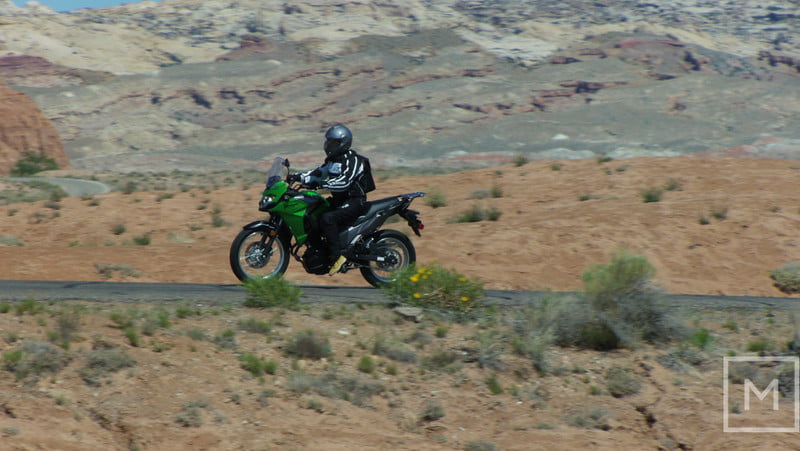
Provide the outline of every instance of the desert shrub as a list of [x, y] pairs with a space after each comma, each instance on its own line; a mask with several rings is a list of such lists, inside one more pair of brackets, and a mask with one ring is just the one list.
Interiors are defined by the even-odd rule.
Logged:
[[633, 394], [638, 393], [641, 388], [641, 381], [628, 370], [617, 366], [613, 366], [606, 371], [606, 385], [610, 394], [615, 397], [622, 397]]
[[79, 309], [62, 309], [61, 311], [55, 314], [56, 332], [55, 337], [57, 342], [64, 344], [70, 343], [75, 337], [80, 326], [81, 315]]
[[528, 160], [526, 156], [521, 154], [518, 154], [513, 160], [513, 165], [517, 167], [520, 167], [528, 163]]
[[571, 426], [590, 429], [610, 430], [610, 426], [608, 422], [610, 415], [604, 408], [596, 408], [595, 409], [579, 412], [572, 415], [566, 418], [566, 423]]
[[133, 243], [137, 245], [143, 246], [147, 246], [151, 243], [151, 239], [149, 234], [142, 234], [144, 235], [138, 236], [133, 238]]
[[767, 339], [763, 337], [760, 337], [756, 339], [747, 343], [746, 349], [751, 352], [763, 352], [772, 350], [773, 346], [771, 342]]
[[667, 182], [664, 185], [664, 190], [669, 191], [680, 191], [682, 190], [682, 186], [680, 182], [673, 178], [669, 178]]
[[332, 350], [328, 339], [319, 335], [314, 330], [305, 330], [297, 333], [289, 339], [283, 351], [288, 355], [300, 358], [321, 359], [332, 355]]
[[36, 378], [41, 375], [47, 373], [56, 373], [68, 364], [70, 359], [61, 349], [49, 343], [33, 340], [25, 341], [16, 349], [3, 353], [3, 367], [14, 374], [18, 380], [24, 379], [30, 376]]
[[727, 207], [724, 207], [720, 208], [715, 208], [711, 210], [711, 216], [716, 219], [721, 221], [726, 219], [728, 215], [728, 209]]
[[566, 299], [559, 307], [554, 324], [555, 343], [562, 345], [571, 345], [599, 350], [606, 350], [624, 346], [632, 346], [641, 340], [649, 342], [663, 342], [681, 338], [685, 333], [678, 321], [661, 302], [660, 294], [650, 281], [655, 270], [646, 258], [632, 254], [623, 249], [615, 254], [610, 264], [593, 266], [583, 274], [585, 292], [583, 297]]
[[365, 355], [360, 358], [358, 363], [357, 368], [360, 372], [371, 374], [375, 372], [376, 366], [375, 362], [370, 355]]
[[447, 199], [439, 188], [431, 188], [425, 196], [425, 205], [434, 208], [444, 207], [447, 203]]
[[272, 325], [267, 322], [258, 320], [254, 318], [250, 318], [246, 320], [240, 320], [238, 324], [240, 328], [248, 332], [262, 334], [267, 335], [271, 333], [272, 329]]
[[112, 229], [112, 233], [115, 235], [119, 235], [125, 232], [126, 231], [126, 227], [124, 224], [120, 223], [115, 225]]
[[494, 207], [492, 207], [485, 211], [486, 218], [490, 221], [497, 221], [500, 217], [502, 215], [502, 211]]
[[[269, 364], [255, 355], [253, 354], [247, 353], [240, 356], [239, 358], [241, 362], [241, 368], [249, 372], [256, 377], [264, 375], [267, 371]], [[272, 371], [274, 374], [274, 367]]]
[[395, 361], [406, 362], [417, 362], [417, 354], [410, 346], [385, 338], [383, 335], [379, 334], [374, 337], [374, 339], [371, 351], [375, 355], [383, 356]]
[[693, 345], [699, 349], [704, 350], [710, 345], [713, 340], [709, 330], [701, 327], [696, 329], [688, 338], [688, 342]]
[[35, 174], [44, 171], [58, 169], [58, 166], [55, 160], [43, 154], [38, 154], [31, 152], [27, 152], [19, 159], [14, 167], [11, 171], [11, 176], [26, 176]]
[[420, 415], [420, 420], [425, 422], [429, 422], [439, 420], [445, 416], [445, 412], [443, 406], [438, 401], [434, 400], [428, 400], [425, 404]]
[[105, 279], [109, 279], [113, 277], [115, 272], [121, 277], [140, 277], [143, 273], [132, 266], [124, 264], [100, 264], [96, 263], [95, 266], [97, 273]]
[[24, 246], [25, 244], [23, 241], [16, 237], [11, 235], [0, 235], [0, 246]]
[[497, 395], [503, 393], [504, 390], [498, 379], [496, 374], [492, 374], [486, 378], [485, 382], [487, 387], [492, 394]]
[[461, 223], [465, 223], [480, 222], [486, 218], [486, 212], [481, 206], [477, 205], [473, 205], [471, 208], [460, 213], [459, 215], [452, 219], [452, 222]]
[[227, 329], [222, 332], [214, 337], [211, 341], [221, 348], [226, 349], [238, 349], [238, 343], [234, 331], [230, 329]]
[[19, 302], [15, 305], [15, 311], [16, 315], [21, 316], [27, 313], [34, 315], [45, 311], [45, 304], [37, 301], [33, 299], [26, 299]]
[[659, 202], [661, 199], [664, 190], [660, 187], [649, 187], [649, 188], [642, 190], [640, 194], [641, 194], [644, 203]]
[[100, 385], [101, 379], [109, 373], [117, 371], [121, 369], [136, 365], [136, 361], [124, 352], [116, 348], [104, 348], [94, 349], [88, 353], [84, 366], [79, 372], [82, 379], [88, 384], [94, 386]]
[[449, 350], [439, 349], [428, 355], [422, 357], [420, 364], [423, 369], [438, 371], [450, 371], [455, 370], [456, 366], [455, 364], [460, 361], [459, 355], [454, 352]]
[[336, 366], [332, 366], [324, 375], [314, 375], [303, 372], [294, 372], [288, 376], [287, 386], [293, 393], [302, 394], [313, 392], [329, 398], [346, 400], [357, 406], [364, 406], [371, 397], [385, 391], [385, 387], [378, 381], [366, 381], [358, 377], [340, 375]]
[[301, 293], [301, 289], [281, 276], [276, 276], [264, 279], [249, 279], [242, 284], [247, 294], [243, 306], [248, 307], [261, 308], [280, 307], [295, 308], [298, 306]]
[[478, 441], [476, 442], [470, 442], [465, 445], [464, 450], [467, 451], [495, 451], [499, 448], [492, 442]]
[[778, 268], [773, 270], [770, 274], [771, 278], [774, 280], [774, 284], [777, 288], [786, 293], [795, 293], [800, 292], [800, 262], [791, 262], [785, 264]]
[[199, 427], [203, 424], [201, 408], [208, 408], [208, 402], [204, 400], [196, 400], [198, 401], [188, 402], [184, 404], [180, 413], [176, 416], [175, 421], [183, 427]]
[[469, 278], [453, 270], [448, 270], [434, 263], [420, 266], [410, 265], [399, 272], [393, 283], [383, 286], [384, 292], [390, 297], [400, 302], [420, 307], [460, 313], [467, 313], [480, 305], [485, 295], [482, 284], [478, 280]]

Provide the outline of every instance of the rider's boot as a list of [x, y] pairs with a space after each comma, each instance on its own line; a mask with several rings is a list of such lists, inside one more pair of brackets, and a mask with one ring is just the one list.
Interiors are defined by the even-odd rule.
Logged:
[[344, 255], [340, 255], [335, 262], [334, 262], [329, 271], [329, 275], [333, 275], [339, 272], [339, 271], [343, 265], [347, 260], [347, 259]]

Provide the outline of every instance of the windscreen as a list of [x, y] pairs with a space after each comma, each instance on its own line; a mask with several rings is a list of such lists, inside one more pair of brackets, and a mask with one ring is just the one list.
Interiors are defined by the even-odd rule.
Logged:
[[285, 176], [285, 171], [289, 171], [285, 163], [285, 159], [280, 157], [276, 157], [273, 162], [272, 166], [267, 174], [267, 178], [266, 187], [269, 188], [275, 183], [284, 180]]

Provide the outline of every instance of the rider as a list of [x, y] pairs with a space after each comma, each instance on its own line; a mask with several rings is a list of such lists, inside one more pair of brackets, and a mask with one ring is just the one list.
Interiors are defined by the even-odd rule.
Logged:
[[326, 155], [324, 163], [316, 169], [298, 175], [302, 184], [311, 188], [327, 188], [331, 193], [330, 202], [332, 209], [322, 215], [320, 219], [320, 228], [328, 243], [331, 260], [335, 259], [329, 271], [330, 275], [336, 274], [347, 260], [343, 252], [347, 243], [341, 243], [339, 237], [339, 226], [350, 224], [363, 212], [366, 202], [366, 190], [363, 180], [372, 179], [370, 167], [352, 148], [353, 135], [349, 128], [342, 124], [337, 124], [326, 130], [324, 148]]

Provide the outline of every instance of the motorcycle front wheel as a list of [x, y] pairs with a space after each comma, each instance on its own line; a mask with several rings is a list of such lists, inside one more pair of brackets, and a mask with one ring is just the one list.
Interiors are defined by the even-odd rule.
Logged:
[[229, 256], [231, 268], [238, 279], [243, 282], [249, 279], [267, 279], [284, 273], [288, 267], [290, 254], [289, 242], [279, 234], [273, 237], [268, 236], [268, 230], [242, 230], [232, 242]]
[[370, 262], [369, 266], [360, 268], [361, 273], [365, 280], [373, 286], [378, 287], [393, 281], [396, 272], [414, 263], [416, 259], [415, 249], [410, 239], [401, 232], [393, 230], [381, 230], [375, 235], [374, 240], [369, 248], [371, 254], [376, 255], [377, 259]]

